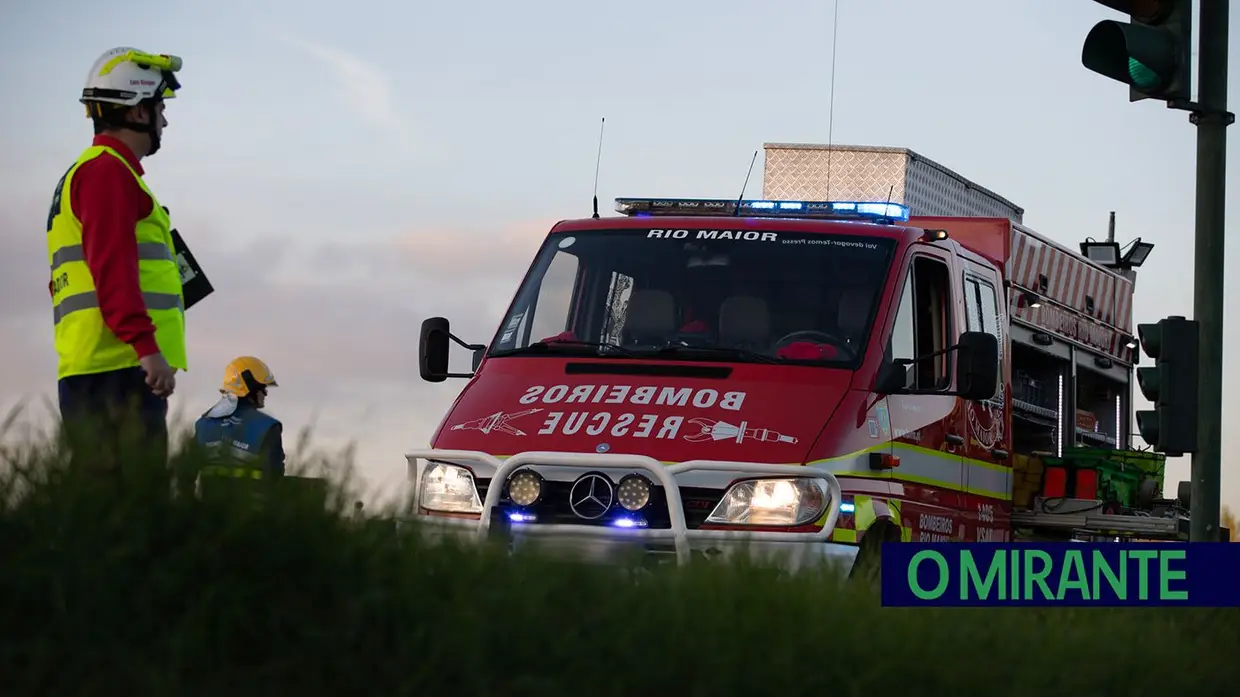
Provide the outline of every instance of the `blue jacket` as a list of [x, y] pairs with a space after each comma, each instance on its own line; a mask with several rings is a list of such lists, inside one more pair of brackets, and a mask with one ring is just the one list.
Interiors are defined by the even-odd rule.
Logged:
[[262, 471], [264, 476], [283, 476], [285, 468], [285, 455], [282, 443], [282, 423], [247, 401], [237, 401], [232, 409], [224, 399], [218, 404], [198, 419], [195, 425], [195, 440], [201, 445], [216, 453], [227, 453], [242, 460], [246, 466]]

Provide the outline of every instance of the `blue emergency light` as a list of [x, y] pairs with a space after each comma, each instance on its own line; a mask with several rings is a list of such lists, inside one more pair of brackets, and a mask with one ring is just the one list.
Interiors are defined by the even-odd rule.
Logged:
[[877, 222], [907, 221], [910, 215], [908, 207], [898, 203], [880, 202], [743, 200], [741, 200], [699, 199], [637, 198], [616, 198], [616, 212], [629, 216], [641, 217], [654, 216], [703, 216], [867, 220]]

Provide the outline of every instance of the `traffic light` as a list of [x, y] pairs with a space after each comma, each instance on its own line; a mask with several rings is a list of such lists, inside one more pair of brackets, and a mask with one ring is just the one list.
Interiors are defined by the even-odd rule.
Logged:
[[1197, 404], [1199, 357], [1199, 323], [1182, 317], [1168, 317], [1155, 324], [1139, 324], [1137, 330], [1142, 349], [1155, 361], [1154, 367], [1141, 367], [1137, 369], [1137, 381], [1141, 391], [1154, 405], [1154, 410], [1136, 412], [1137, 424], [1141, 437], [1157, 451], [1172, 456], [1179, 456], [1197, 451], [1198, 412]]
[[1097, 23], [1086, 37], [1082, 52], [1082, 64], [1090, 70], [1128, 85], [1130, 102], [1151, 98], [1169, 101], [1190, 100], [1192, 0], [1093, 0], [1129, 16], [1129, 22], [1108, 20]]

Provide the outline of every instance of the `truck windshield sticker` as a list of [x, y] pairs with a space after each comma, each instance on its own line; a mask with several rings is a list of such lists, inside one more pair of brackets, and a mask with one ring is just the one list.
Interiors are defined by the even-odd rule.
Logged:
[[798, 237], [796, 238], [784, 238], [780, 240], [782, 244], [789, 245], [812, 245], [871, 250], [879, 250], [879, 245], [873, 242], [861, 240], [850, 240], [812, 237]]
[[765, 242], [776, 242], [779, 238], [775, 232], [748, 231], [668, 229], [650, 229], [647, 234], [647, 239], [666, 239], [681, 240], [685, 239], [710, 240], [758, 241]]
[[617, 385], [618, 386], [587, 384], [571, 386], [561, 384], [550, 386], [530, 386], [518, 401], [522, 404], [592, 403], [673, 406], [685, 407], [690, 405], [701, 409], [718, 408], [731, 411], [740, 411], [747, 394], [742, 391], [729, 391], [723, 392], [713, 389], [699, 389], [671, 387]]
[[870, 250], [877, 250], [881, 247], [874, 241], [833, 238], [814, 235], [790, 235], [766, 231], [702, 230], [680, 229], [650, 229], [646, 234], [647, 239], [722, 241], [775, 242], [787, 245], [807, 245]]
[[524, 312], [519, 312], [513, 315], [513, 316], [505, 327], [504, 331], [500, 339], [500, 344], [508, 344], [513, 338], [524, 317]]

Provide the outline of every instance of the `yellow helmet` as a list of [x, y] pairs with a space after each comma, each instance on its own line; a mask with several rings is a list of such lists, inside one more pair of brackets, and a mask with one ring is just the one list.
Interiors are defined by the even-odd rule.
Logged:
[[243, 356], [234, 359], [226, 366], [222, 386], [220, 391], [231, 394], [239, 398], [247, 396], [251, 392], [261, 387], [274, 387], [278, 386], [273, 374], [265, 362], [255, 357], [249, 356]]

